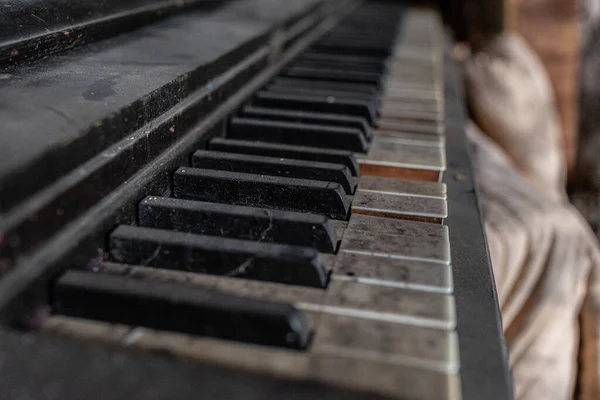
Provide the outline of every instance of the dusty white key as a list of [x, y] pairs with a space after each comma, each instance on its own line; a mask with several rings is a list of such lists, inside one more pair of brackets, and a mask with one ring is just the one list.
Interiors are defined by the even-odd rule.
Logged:
[[418, 133], [411, 133], [396, 131], [376, 129], [372, 129], [371, 131], [378, 141], [394, 142], [403, 145], [410, 145], [431, 147], [444, 148], [446, 140], [444, 136], [440, 135], [430, 135]]
[[381, 118], [394, 118], [397, 113], [414, 112], [422, 112], [443, 114], [444, 110], [444, 107], [442, 103], [435, 101], [420, 101], [404, 100], [400, 99], [400, 100], [381, 102], [379, 108]]
[[332, 353], [315, 355], [311, 358], [310, 369], [311, 377], [315, 380], [346, 388], [389, 396], [391, 399], [414, 400], [461, 400], [460, 379], [458, 374], [438, 372], [421, 368], [391, 364], [377, 358], [371, 359], [335, 349]]
[[312, 353], [329, 353], [337, 350], [341, 352], [354, 353], [359, 357], [364, 354], [366, 358], [379, 358], [393, 364], [406, 365], [439, 371], [457, 373], [459, 368], [458, 342], [456, 332], [386, 322], [332, 314], [322, 319], [316, 332], [311, 347]]
[[342, 240], [340, 251], [352, 253], [404, 259], [425, 261], [450, 264], [450, 250], [448, 228], [443, 225], [416, 222], [362, 215], [352, 215], [350, 222]]
[[408, 180], [390, 178], [386, 178], [370, 176], [362, 176], [359, 181], [358, 190], [370, 192], [390, 194], [410, 195], [414, 196], [446, 199], [447, 195], [447, 189], [446, 184], [442, 183]]
[[414, 111], [408, 110], [396, 109], [394, 113], [389, 113], [378, 120], [378, 126], [382, 125], [386, 122], [405, 121], [417, 121], [435, 123], [442, 123], [444, 120], [444, 115], [440, 113], [429, 112], [423, 111]]
[[389, 116], [393, 117], [396, 110], [415, 111], [433, 112], [440, 113], [444, 113], [444, 103], [436, 100], [408, 99], [401, 99], [388, 99], [384, 102], [380, 102], [379, 111], [380, 109], [380, 117], [384, 118]]
[[367, 154], [356, 154], [360, 165], [361, 175], [365, 175], [396, 178], [412, 179], [437, 182], [441, 180], [442, 175], [446, 168], [445, 151], [441, 148], [413, 145], [409, 145], [399, 142], [380, 140], [376, 135]]
[[379, 193], [360, 190], [356, 190], [352, 204], [352, 212], [355, 214], [360, 214], [402, 219], [424, 222], [437, 223], [441, 223], [448, 215], [447, 205], [445, 199], [426, 197], [422, 197], [404, 194], [399, 194]]
[[453, 290], [452, 267], [446, 264], [361, 254], [340, 251], [337, 256], [332, 279], [353, 281], [361, 283], [394, 287], [406, 289], [451, 294]]
[[[314, 308], [317, 305], [300, 303], [296, 305], [300, 309], [331, 314], [425, 327], [449, 330], [455, 330], [456, 320], [454, 299], [452, 295], [429, 292], [408, 290], [392, 287], [365, 284], [349, 281], [338, 280], [332, 279], [329, 284], [325, 304]], [[322, 319], [328, 318], [323, 314]]]
[[443, 123], [416, 121], [406, 121], [394, 119], [379, 119], [376, 123], [379, 129], [395, 131], [416, 133], [436, 135], [442, 135], [446, 132]]

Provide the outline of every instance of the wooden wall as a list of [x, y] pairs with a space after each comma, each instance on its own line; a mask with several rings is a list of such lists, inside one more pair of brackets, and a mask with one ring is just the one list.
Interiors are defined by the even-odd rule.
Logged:
[[546, 68], [553, 86], [561, 118], [564, 140], [565, 156], [570, 172], [573, 168], [577, 149], [578, 112], [579, 104], [578, 83], [580, 50], [578, 32], [578, 17], [577, 6], [579, 1], [600, 2], [600, 0], [438, 0], [448, 22], [457, 34], [458, 40], [467, 40], [474, 51], [485, 44], [486, 40], [505, 30], [515, 31], [522, 35], [538, 54]]
[[565, 153], [570, 172], [573, 167], [577, 149], [577, 126], [579, 98], [578, 90], [579, 50], [579, 43], [577, 17], [577, 0], [506, 0], [506, 28], [519, 32], [535, 50], [542, 60], [548, 72], [555, 91], [558, 106], [561, 117], [564, 137]]

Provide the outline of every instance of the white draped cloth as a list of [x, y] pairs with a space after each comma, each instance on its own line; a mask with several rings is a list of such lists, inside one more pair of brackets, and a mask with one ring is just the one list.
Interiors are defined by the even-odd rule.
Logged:
[[531, 50], [518, 37], [506, 34], [495, 41], [483, 52], [475, 55], [465, 65], [465, 81], [474, 123], [468, 124], [468, 136], [475, 147], [474, 164], [487, 237], [493, 266], [517, 400], [537, 400], [600, 399], [599, 351], [600, 335], [600, 252], [598, 243], [587, 223], [568, 201], [565, 192], [565, 168], [558, 116], [550, 84], [542, 65]]

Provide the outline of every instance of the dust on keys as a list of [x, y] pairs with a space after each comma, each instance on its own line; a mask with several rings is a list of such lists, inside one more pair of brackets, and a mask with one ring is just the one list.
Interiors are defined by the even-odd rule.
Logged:
[[311, 380], [393, 398], [423, 400], [461, 400], [460, 368], [449, 241], [445, 184], [440, 183], [445, 167], [442, 30], [437, 14], [424, 10], [404, 11], [393, 5], [376, 4], [360, 8], [296, 58], [230, 118], [226, 131], [190, 156], [191, 163], [174, 171], [172, 197], [150, 196], [139, 204], [138, 226], [118, 226], [108, 237], [110, 260], [91, 271], [67, 271], [55, 281], [53, 315], [43, 324], [42, 330], [138, 349], [168, 353], [176, 357], [229, 366], [293, 379]]

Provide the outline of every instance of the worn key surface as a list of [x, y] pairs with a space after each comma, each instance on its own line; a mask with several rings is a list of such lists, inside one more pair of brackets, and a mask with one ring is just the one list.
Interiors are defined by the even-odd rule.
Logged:
[[292, 108], [307, 111], [314, 111], [330, 113], [356, 115], [367, 119], [368, 123], [373, 123], [376, 117], [376, 109], [373, 108], [371, 102], [352, 99], [341, 101], [332, 96], [314, 95], [304, 94], [288, 95], [264, 92], [259, 92], [254, 100], [254, 104], [269, 107]]
[[139, 206], [139, 225], [146, 227], [207, 235], [220, 236], [253, 241], [281, 243], [302, 246], [313, 247], [322, 252], [332, 253], [336, 250], [338, 239], [331, 220], [322, 215], [242, 206], [150, 196], [142, 201]]
[[241, 116], [262, 119], [298, 122], [310, 124], [339, 126], [360, 129], [363, 133], [366, 139], [370, 141], [371, 135], [371, 131], [366, 119], [350, 115], [334, 114], [272, 108], [245, 106], [241, 112]]
[[338, 164], [342, 164], [348, 167], [353, 176], [357, 176], [359, 171], [359, 166], [353, 152], [333, 149], [322, 149], [314, 147], [289, 145], [256, 141], [251, 141], [221, 138], [215, 138], [210, 141], [208, 148], [211, 150], [222, 151], [245, 154], [250, 154], [293, 159], [306, 160]]
[[353, 194], [356, 187], [356, 180], [352, 177], [348, 168], [342, 164], [335, 164], [311, 161], [280, 158], [213, 151], [197, 150], [192, 157], [192, 166], [198, 168], [266, 175], [339, 183], [348, 195]]
[[427, 261], [450, 264], [450, 250], [448, 228], [442, 225], [401, 220], [354, 214], [351, 218], [348, 226], [345, 231], [340, 248], [341, 251], [352, 253], [404, 259]]
[[399, 142], [378, 139], [378, 136], [375, 136], [368, 153], [365, 155], [358, 155], [359, 164], [361, 165], [361, 174], [385, 177], [422, 180], [435, 182], [440, 180], [443, 172], [446, 168], [445, 150], [441, 148], [415, 145], [410, 145]]
[[155, 266], [161, 268], [200, 272], [215, 275], [237, 276], [252, 279], [281, 282], [323, 288], [327, 287], [328, 273], [318, 252], [312, 248], [270, 243], [265, 243], [212, 236], [200, 235], [156, 229], [122, 225], [110, 234], [109, 247], [111, 259], [120, 263]]
[[54, 287], [54, 311], [64, 315], [96, 319], [120, 323], [126, 323], [188, 333], [301, 349], [307, 346], [311, 334], [303, 314], [288, 304], [245, 298], [199, 287], [173, 283], [143, 280], [114, 275], [76, 271], [68, 271], [59, 278]]
[[295, 87], [300, 86], [309, 88], [324, 89], [331, 89], [343, 91], [347, 90], [353, 92], [359, 92], [374, 95], [376, 95], [379, 91], [376, 85], [357, 83], [351, 83], [328, 81], [321, 81], [306, 79], [298, 79], [283, 77], [279, 77], [274, 79], [271, 85], [273, 86], [286, 87]]
[[181, 167], [174, 173], [174, 195], [179, 198], [204, 201], [263, 207], [283, 210], [300, 211], [323, 214], [336, 219], [347, 219], [350, 205], [349, 200], [341, 185], [337, 183], [251, 174], [190, 168]]
[[[456, 325], [455, 305], [453, 296], [439, 293], [408, 290], [378, 285], [363, 284], [344, 280], [332, 280], [328, 286], [325, 305], [319, 310], [328, 313], [384, 321], [441, 329], [453, 330]], [[304, 305], [299, 304], [298, 308], [304, 308]]]
[[369, 191], [357, 190], [352, 203], [352, 212], [356, 214], [360, 214], [419, 221], [423, 222], [440, 223], [448, 216], [448, 212], [445, 198], [444, 199], [402, 194], [381, 193]]
[[377, 256], [368, 254], [363, 254], [341, 251], [337, 254], [332, 279], [344, 279], [364, 283], [409, 289], [452, 294], [453, 289], [452, 270], [450, 265], [438, 263], [390, 257], [386, 255]]
[[368, 144], [361, 130], [354, 128], [323, 125], [313, 125], [291, 122], [266, 120], [236, 117], [231, 120], [227, 134], [227, 138], [279, 143], [291, 145], [296, 145], [352, 151], [362, 153], [366, 152]]
[[358, 189], [362, 191], [379, 193], [412, 195], [422, 197], [428, 197], [446, 199], [447, 195], [446, 183], [431, 182], [408, 180], [370, 176], [361, 176]]

